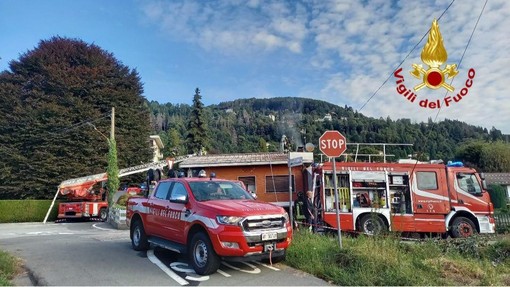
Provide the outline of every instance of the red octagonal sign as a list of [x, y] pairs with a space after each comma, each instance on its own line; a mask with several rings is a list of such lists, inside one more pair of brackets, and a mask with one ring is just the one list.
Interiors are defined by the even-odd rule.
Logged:
[[319, 139], [319, 148], [326, 156], [331, 157], [338, 157], [344, 153], [346, 149], [346, 138], [338, 131], [333, 130], [324, 132], [322, 136]]

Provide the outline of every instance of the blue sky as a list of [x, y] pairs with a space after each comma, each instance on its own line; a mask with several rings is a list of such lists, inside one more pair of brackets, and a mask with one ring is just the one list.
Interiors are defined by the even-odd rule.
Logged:
[[[371, 117], [409, 118], [416, 122], [445, 118], [456, 119], [489, 129], [493, 126], [510, 135], [510, 106], [508, 78], [510, 63], [509, 48], [510, 0], [489, 0], [458, 69], [459, 73], [451, 83], [456, 91], [447, 94], [444, 88], [433, 90], [426, 88], [417, 92], [418, 100], [412, 103], [396, 92], [396, 78], [391, 74], [417, 43], [416, 48], [402, 64], [406, 88], [412, 88], [422, 82], [410, 75], [412, 63], [423, 64], [420, 55], [428, 37], [419, 42], [428, 31], [434, 18], [439, 18], [452, 0], [425, 1], [421, 0], [393, 1], [384, 0], [344, 1], [309, 0], [305, 1], [233, 0], [217, 1], [188, 0], [182, 1], [76, 0], [70, 1], [0, 0], [0, 70], [8, 69], [8, 61], [19, 59], [19, 55], [36, 47], [39, 41], [56, 35], [79, 39], [97, 45], [111, 53], [124, 64], [138, 71], [144, 84], [145, 98], [162, 102], [191, 104], [194, 88], [200, 87], [205, 105], [241, 98], [262, 98], [291, 96], [320, 99], [342, 106], [347, 105]], [[438, 21], [448, 58], [445, 64], [458, 64], [485, 2], [480, 0], [456, 0]], [[418, 103], [420, 99], [441, 100], [446, 96], [454, 97], [464, 86], [470, 67], [476, 71], [472, 86], [462, 100], [440, 110], [420, 107]], [[377, 89], [376, 95], [369, 100]]]

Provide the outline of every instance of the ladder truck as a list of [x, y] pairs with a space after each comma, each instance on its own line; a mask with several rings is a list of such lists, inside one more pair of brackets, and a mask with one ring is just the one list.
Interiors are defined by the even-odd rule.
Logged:
[[[107, 172], [66, 180], [60, 183], [51, 205], [44, 220], [45, 224], [55, 201], [59, 195], [65, 198], [64, 202], [59, 203], [58, 212], [58, 219], [84, 218], [98, 218], [104, 221], [108, 218], [108, 208], [107, 191], [104, 187], [104, 184], [107, 180]], [[182, 161], [192, 155], [187, 155], [174, 158], [169, 158], [159, 161], [126, 168], [119, 170], [119, 178], [143, 172], [148, 172], [158, 179], [161, 178], [162, 170], [166, 165], [170, 170], [173, 164]]]

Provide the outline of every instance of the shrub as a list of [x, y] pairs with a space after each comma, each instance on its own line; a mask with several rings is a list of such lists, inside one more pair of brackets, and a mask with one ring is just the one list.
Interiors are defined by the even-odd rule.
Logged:
[[[44, 219], [49, 208], [51, 204], [52, 200], [0, 200], [0, 210], [2, 211], [0, 214], [0, 223], [29, 222], [42, 222]], [[48, 218], [48, 221], [53, 221], [57, 218], [58, 212], [58, 206], [59, 202], [56, 201], [52, 209]]]
[[117, 200], [116, 204], [120, 205], [121, 206], [126, 207], [127, 200], [131, 197], [144, 197], [141, 195], [131, 195], [126, 193], [126, 194], [121, 195]]
[[490, 195], [491, 200], [495, 208], [499, 209], [500, 208], [505, 208], [506, 206], [506, 192], [502, 185], [490, 185], [488, 190]]

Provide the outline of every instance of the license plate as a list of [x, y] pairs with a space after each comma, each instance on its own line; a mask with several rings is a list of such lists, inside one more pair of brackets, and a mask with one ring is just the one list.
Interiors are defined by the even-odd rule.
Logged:
[[275, 232], [273, 233], [263, 233], [262, 236], [262, 241], [272, 240], [276, 240], [277, 238], [277, 233]]

